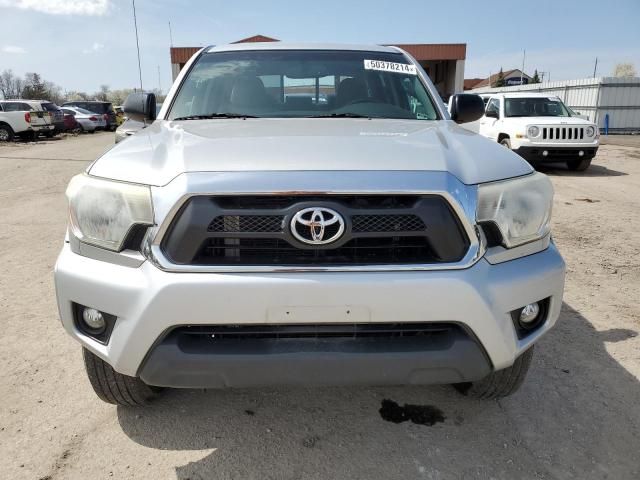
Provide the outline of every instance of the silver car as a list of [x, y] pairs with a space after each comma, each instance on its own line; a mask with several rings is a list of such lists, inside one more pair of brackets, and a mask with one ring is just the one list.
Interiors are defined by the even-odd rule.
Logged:
[[80, 127], [81, 131], [92, 133], [95, 133], [96, 128], [106, 128], [106, 121], [103, 116], [78, 107], [62, 107], [63, 113], [73, 115]]

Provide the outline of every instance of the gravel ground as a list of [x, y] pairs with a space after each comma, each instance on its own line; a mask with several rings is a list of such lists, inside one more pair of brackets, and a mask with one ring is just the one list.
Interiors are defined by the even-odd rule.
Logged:
[[[528, 478], [625, 479], [640, 478], [640, 306], [640, 138], [608, 139], [587, 173], [575, 173], [562, 169], [546, 169], [556, 187], [554, 235], [568, 265], [565, 304], [557, 327], [539, 344], [527, 382], [515, 396], [499, 401], [475, 401], [464, 398], [448, 387], [285, 389], [222, 391], [170, 391], [151, 409], [126, 409], [103, 404], [95, 397], [83, 372], [80, 347], [64, 333], [58, 322], [51, 272], [64, 235], [67, 212], [63, 192], [68, 180], [113, 143], [113, 134], [100, 133], [64, 139], [0, 146], [0, 306], [2, 330], [0, 337], [0, 477], [15, 479], [100, 479], [104, 478], [205, 479], [373, 479]], [[378, 409], [385, 398], [401, 404], [429, 405], [445, 419], [431, 426], [383, 421]]]

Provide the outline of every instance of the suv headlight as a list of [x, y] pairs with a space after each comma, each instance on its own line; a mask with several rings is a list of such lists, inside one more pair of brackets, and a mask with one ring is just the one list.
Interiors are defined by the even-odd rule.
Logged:
[[527, 136], [533, 138], [537, 137], [539, 135], [540, 131], [539, 127], [535, 126], [529, 126], [527, 130]]
[[492, 222], [496, 224], [501, 233], [505, 246], [509, 248], [521, 245], [544, 237], [550, 232], [550, 224], [553, 196], [553, 187], [550, 181], [544, 174], [536, 173], [516, 179], [483, 184], [479, 186], [478, 195], [477, 222]]
[[153, 225], [153, 215], [150, 188], [146, 186], [99, 179], [85, 174], [81, 174], [72, 178], [66, 192], [69, 201], [70, 217], [70, 224], [74, 235], [83, 242], [114, 251], [120, 251], [128, 234], [134, 225]]
[[586, 135], [589, 137], [593, 137], [595, 134], [595, 128], [592, 126], [590, 126], [586, 128]]

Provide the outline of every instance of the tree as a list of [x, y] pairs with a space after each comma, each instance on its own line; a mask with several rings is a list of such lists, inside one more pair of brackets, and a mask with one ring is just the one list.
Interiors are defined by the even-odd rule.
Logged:
[[25, 76], [24, 86], [22, 92], [22, 98], [28, 99], [41, 100], [48, 100], [48, 93], [45, 83], [41, 77], [38, 73], [27, 73]]
[[613, 74], [614, 77], [627, 78], [636, 77], [637, 73], [633, 64], [631, 63], [620, 63], [615, 66]]
[[502, 67], [501, 67], [496, 80], [492, 86], [493, 87], [504, 87], [505, 85], [505, 80], [503, 71]]
[[21, 98], [22, 94], [23, 87], [23, 83], [22, 79], [13, 74], [12, 70], [8, 69], [3, 71], [0, 75], [0, 93], [4, 99]]
[[97, 91], [95, 96], [96, 98], [97, 99], [101, 101], [107, 101], [109, 95], [110, 89], [109, 91], [109, 87], [110, 86], [102, 84], [104, 85], [100, 85], [100, 88], [98, 93]]
[[528, 83], [533, 84], [541, 83], [540, 80], [539, 75], [537, 69], [536, 69], [533, 76], [531, 81]]

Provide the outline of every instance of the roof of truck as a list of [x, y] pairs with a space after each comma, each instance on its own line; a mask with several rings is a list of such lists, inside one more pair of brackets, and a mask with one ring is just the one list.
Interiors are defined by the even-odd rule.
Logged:
[[[557, 98], [557, 95], [540, 93], [538, 92], [529, 92], [523, 91], [525, 92], [505, 92], [493, 93], [487, 95], [493, 96], [502, 96], [508, 98]], [[488, 94], [484, 93], [483, 96]]]
[[365, 51], [389, 53], [398, 53], [398, 48], [392, 47], [369, 44], [350, 44], [328, 43], [300, 43], [278, 42], [255, 42], [251, 43], [239, 43], [206, 47], [206, 53], [229, 51], [271, 50], [333, 50], [356, 51]]

